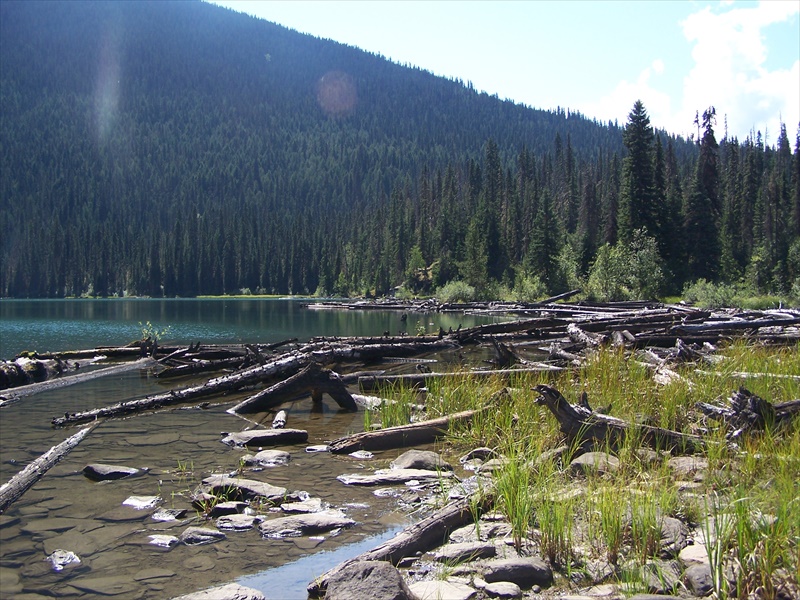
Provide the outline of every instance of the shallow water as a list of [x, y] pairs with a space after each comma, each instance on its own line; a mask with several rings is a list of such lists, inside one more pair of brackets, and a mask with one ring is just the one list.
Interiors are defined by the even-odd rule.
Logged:
[[[345, 486], [335, 479], [337, 475], [386, 466], [401, 450], [379, 453], [370, 461], [304, 451], [307, 445], [323, 444], [347, 433], [363, 430], [363, 414], [344, 413], [326, 396], [320, 408], [307, 399], [283, 406], [288, 412], [287, 426], [309, 431], [309, 444], [281, 447], [293, 456], [287, 465], [244, 475], [293, 490], [304, 490], [348, 514], [358, 524], [335, 535], [269, 540], [261, 539], [257, 529], [227, 533], [227, 540], [202, 546], [178, 545], [170, 549], [151, 545], [149, 535], [178, 535], [190, 525], [214, 526], [199, 518], [189, 506], [188, 496], [206, 475], [236, 471], [245, 452], [220, 443], [220, 433], [248, 428], [253, 424], [225, 412], [237, 396], [228, 397], [206, 409], [186, 408], [105, 421], [0, 517], [0, 591], [3, 598], [24, 598], [31, 594], [62, 597], [168, 598], [218, 584], [238, 580], [263, 591], [270, 598], [305, 598], [305, 586], [315, 577], [341, 561], [374, 546], [410, 521], [396, 497], [376, 497], [373, 488]], [[397, 314], [316, 312], [289, 305], [279, 319], [275, 306], [217, 305], [215, 310], [193, 305], [188, 317], [168, 314], [163, 321], [144, 310], [147, 300], [124, 306], [45, 307], [52, 319], [30, 314], [8, 320], [7, 301], [3, 301], [2, 333], [4, 353], [23, 342], [5, 339], [9, 330], [31, 331], [48, 345], [36, 347], [61, 349], [120, 343], [131, 336], [132, 321], [159, 321], [159, 326], [174, 323], [181, 342], [190, 340], [195, 331], [188, 322], [216, 331], [214, 341], [273, 341], [297, 336], [365, 334], [364, 328], [377, 330], [398, 320]], [[29, 462], [79, 429], [55, 429], [50, 426], [52, 416], [106, 405], [165, 390], [164, 384], [145, 371], [125, 373], [31, 396], [0, 409], [0, 481], [7, 481]], [[136, 510], [122, 504], [129, 496], [158, 496], [160, 508], [190, 508], [188, 517], [178, 522], [155, 522], [150, 516], [153, 510]], [[146, 473], [119, 481], [96, 483], [81, 475], [84, 465], [101, 462], [147, 469]], [[81, 564], [56, 572], [45, 558], [57, 549], [69, 550], [80, 556]], [[107, 336], [105, 340], [65, 337], [58, 344], [45, 336], [49, 327], [60, 335], [83, 328]], [[368, 320], [353, 331], [335, 329], [360, 317]], [[175, 305], [151, 301], [157, 311], [173, 310]], [[476, 323], [468, 317], [449, 315], [466, 326]], [[273, 414], [257, 415], [268, 427]], [[299, 322], [304, 334], [292, 333]], [[65, 319], [64, 309], [78, 312]], [[429, 324], [439, 316], [424, 315]]]

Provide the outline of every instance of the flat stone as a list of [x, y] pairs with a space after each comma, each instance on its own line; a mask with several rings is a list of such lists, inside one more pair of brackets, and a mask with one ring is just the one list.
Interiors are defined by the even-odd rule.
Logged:
[[165, 522], [179, 520], [185, 518], [187, 513], [187, 509], [181, 509], [168, 508], [164, 509], [160, 509], [156, 511], [150, 516], [152, 520], [160, 522]]
[[596, 473], [602, 474], [615, 472], [619, 470], [620, 464], [619, 459], [605, 452], [588, 452], [573, 459], [569, 466], [570, 473], [580, 475], [584, 475]]
[[707, 459], [693, 456], [679, 456], [671, 458], [667, 461], [668, 466], [676, 475], [687, 476], [702, 471], [706, 471], [708, 468], [708, 463]]
[[413, 449], [405, 452], [396, 458], [389, 466], [393, 469], [417, 469], [434, 471], [441, 470], [453, 470], [452, 466], [442, 459], [440, 455], [435, 452], [431, 451]]
[[255, 447], [275, 445], [287, 445], [300, 443], [304, 443], [308, 441], [308, 432], [304, 430], [292, 429], [257, 429], [247, 431], [230, 433], [223, 437], [221, 441], [226, 444], [232, 446], [240, 446]]
[[204, 554], [188, 558], [182, 562], [182, 566], [187, 569], [202, 572], [214, 569], [216, 565], [214, 559]]
[[495, 544], [487, 542], [464, 542], [466, 543], [446, 544], [433, 553], [433, 557], [435, 561], [451, 564], [471, 561], [484, 558], [492, 558], [496, 556], [497, 552]]
[[187, 545], [199, 545], [217, 542], [227, 537], [224, 533], [214, 529], [198, 527], [188, 527], [180, 536], [180, 541]]
[[324, 510], [326, 507], [320, 498], [310, 498], [300, 502], [290, 502], [281, 504], [281, 510], [286, 513], [292, 514], [309, 513], [318, 512]]
[[[348, 565], [332, 574], [328, 581], [324, 600], [346, 600], [367, 599], [371, 598], [377, 600], [415, 600], [415, 596], [410, 590], [397, 568], [385, 561], [359, 561]], [[441, 598], [448, 598], [451, 596], [441, 596]]]
[[486, 541], [490, 539], [501, 537], [505, 537], [511, 533], [511, 525], [504, 521], [498, 522], [485, 522], [481, 521], [477, 527], [474, 523], [455, 530], [449, 535], [449, 541], [454, 544], [479, 541]]
[[421, 600], [469, 600], [477, 595], [477, 591], [470, 586], [458, 583], [453, 583], [446, 581], [435, 580], [433, 581], [424, 581], [412, 583], [409, 587], [412, 594]]
[[338, 480], [347, 485], [383, 485], [404, 483], [416, 480], [423, 481], [427, 481], [453, 477], [453, 473], [446, 471], [436, 471], [417, 469], [380, 469], [370, 474], [345, 474], [337, 477]]
[[136, 468], [121, 466], [97, 463], [84, 466], [83, 472], [84, 476], [94, 481], [116, 480], [139, 474], [140, 470]]
[[174, 536], [161, 534], [148, 535], [150, 540], [148, 544], [154, 545], [159, 547], [170, 548], [176, 545], [180, 542], [179, 538]]
[[209, 517], [214, 518], [221, 517], [227, 515], [242, 514], [248, 505], [244, 502], [238, 501], [223, 501], [225, 502], [220, 502], [214, 505], [209, 512]]
[[292, 537], [321, 532], [354, 525], [355, 521], [345, 516], [341, 511], [333, 510], [325, 510], [319, 512], [293, 515], [264, 521], [259, 524], [259, 530], [263, 538], [275, 538]]
[[233, 583], [228, 584], [200, 591], [174, 598], [172, 600], [266, 600], [266, 598], [260, 591]]
[[262, 518], [254, 515], [234, 514], [219, 517], [216, 522], [217, 528], [221, 530], [228, 530], [241, 531], [254, 528], [256, 522], [260, 521]]
[[268, 467], [283, 466], [289, 463], [291, 456], [289, 452], [273, 449], [259, 451], [255, 456], [247, 455], [242, 458], [243, 462], [246, 466], [259, 466]]
[[202, 480], [203, 484], [209, 486], [214, 494], [226, 494], [245, 499], [252, 499], [257, 497], [261, 497], [273, 502], [279, 503], [287, 496], [287, 492], [286, 488], [272, 485], [268, 483], [255, 480], [236, 477], [230, 477], [226, 475], [212, 475]]
[[496, 582], [494, 583], [487, 583], [484, 589], [485, 594], [490, 598], [513, 599], [517, 599], [522, 597], [522, 590], [517, 584], [510, 582]]
[[154, 508], [161, 502], [161, 498], [157, 496], [130, 496], [121, 503], [125, 506], [129, 506], [138, 510], [144, 510]]
[[693, 565], [708, 565], [709, 561], [707, 549], [705, 545], [695, 543], [695, 544], [687, 546], [681, 550], [678, 556], [679, 562], [686, 568], [687, 568]]
[[27, 533], [61, 532], [69, 530], [79, 526], [84, 522], [84, 520], [65, 517], [54, 517], [56, 518], [38, 519], [27, 523], [21, 527], [21, 531]]
[[525, 589], [538, 585], [544, 587], [550, 586], [553, 582], [553, 573], [549, 565], [541, 559], [533, 557], [515, 558], [488, 561], [484, 567], [483, 579], [488, 583], [503, 581], [510, 581]]

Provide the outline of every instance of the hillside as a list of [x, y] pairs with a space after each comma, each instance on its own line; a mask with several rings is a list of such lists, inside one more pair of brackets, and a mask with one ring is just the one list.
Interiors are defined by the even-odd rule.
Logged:
[[[601, 242], [616, 242], [616, 210], [625, 149], [621, 127], [600, 124], [563, 111], [543, 112], [479, 93], [464, 84], [390, 62], [381, 57], [200, 2], [5, 2], [0, 3], [0, 229], [0, 296], [53, 297], [79, 294], [181, 296], [255, 291], [292, 293], [386, 293], [417, 267], [436, 263], [435, 284], [459, 277], [478, 285], [500, 280], [512, 285], [519, 266], [540, 273], [548, 288], [560, 285], [547, 270], [554, 257], [535, 255], [536, 223], [558, 218], [549, 253], [557, 253], [569, 242], [583, 252], [578, 265], [585, 273]], [[671, 148], [675, 178], [690, 179], [698, 148], [662, 133], [658, 137]]]

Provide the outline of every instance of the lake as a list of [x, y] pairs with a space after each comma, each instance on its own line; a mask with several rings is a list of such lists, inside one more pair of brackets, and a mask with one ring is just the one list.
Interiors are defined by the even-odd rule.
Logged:
[[[217, 399], [205, 409], [186, 407], [104, 422], [0, 517], [0, 589], [4, 598], [36, 594], [79, 597], [169, 598], [233, 580], [262, 590], [269, 598], [306, 598], [305, 585], [333, 565], [376, 545], [409, 522], [408, 511], [402, 508], [399, 488], [377, 494], [370, 488], [345, 486], [335, 479], [337, 475], [384, 467], [403, 451], [378, 452], [372, 461], [305, 451], [308, 445], [322, 444], [364, 428], [364, 414], [342, 412], [326, 395], [321, 406], [304, 399], [281, 407], [288, 411], [287, 426], [309, 431], [309, 443], [281, 448], [291, 452], [290, 464], [245, 475], [293, 490], [302, 490], [347, 513], [358, 525], [330, 535], [263, 540], [256, 529], [240, 532], [228, 531], [226, 540], [209, 545], [164, 547], [151, 544], [154, 535], [178, 535], [190, 525], [214, 527], [214, 522], [198, 519], [187, 500], [205, 476], [236, 471], [245, 452], [220, 444], [220, 433], [247, 429], [254, 424], [225, 411], [246, 393]], [[0, 300], [0, 358], [10, 358], [24, 350], [50, 351], [121, 345], [141, 337], [141, 323], [169, 329], [164, 343], [274, 342], [296, 337], [302, 342], [314, 336], [382, 335], [384, 331], [431, 332], [492, 322], [497, 319], [459, 314], [410, 314], [404, 322], [397, 311], [309, 310], [305, 299], [113, 299], [105, 300]], [[124, 373], [30, 396], [0, 409], [0, 481], [5, 482], [31, 461], [79, 429], [51, 427], [51, 417], [165, 391], [165, 384], [146, 370]], [[82, 475], [84, 465], [106, 463], [142, 468], [142, 475], [111, 482], [93, 483]], [[152, 519], [153, 510], [137, 510], [122, 504], [131, 496], [154, 496], [161, 508], [190, 508], [186, 519], [164, 522]], [[45, 558], [57, 549], [69, 550], [80, 556], [81, 563], [56, 573]], [[400, 373], [414, 365], [391, 364], [380, 367]], [[252, 417], [269, 427], [272, 414]]]

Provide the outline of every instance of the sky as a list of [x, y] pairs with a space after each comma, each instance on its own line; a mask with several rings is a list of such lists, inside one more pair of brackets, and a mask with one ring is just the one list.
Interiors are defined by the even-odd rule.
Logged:
[[469, 1], [408, 0], [350, 1], [218, 0], [214, 2], [320, 38], [331, 39], [449, 78], [471, 82], [475, 89], [536, 108], [551, 110], [561, 107], [601, 121], [625, 123], [636, 99], [643, 101], [654, 127], [687, 137], [695, 131], [694, 116], [712, 106], [716, 107], [718, 140], [725, 132], [742, 140], [759, 130], [769, 145], [775, 144], [781, 122], [785, 123], [792, 146], [800, 123], [800, 0], [776, 0], [749, 2], [678, 0], [618, 1], [473, 0]]

